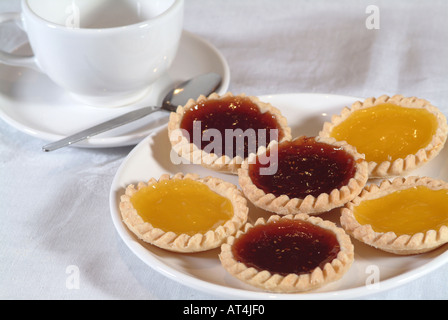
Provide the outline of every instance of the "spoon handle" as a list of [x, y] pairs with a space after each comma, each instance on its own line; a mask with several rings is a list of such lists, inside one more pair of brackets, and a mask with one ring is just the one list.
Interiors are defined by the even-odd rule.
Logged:
[[160, 107], [146, 107], [130, 112], [100, 124], [60, 140], [46, 145], [41, 148], [45, 152], [50, 152], [75, 143], [99, 134], [104, 132], [118, 127], [144, 117], [152, 113], [161, 109]]

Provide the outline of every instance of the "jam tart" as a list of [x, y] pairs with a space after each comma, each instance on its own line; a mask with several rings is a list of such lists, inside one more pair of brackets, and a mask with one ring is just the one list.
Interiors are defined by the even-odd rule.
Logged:
[[354, 248], [349, 237], [342, 228], [338, 227], [332, 222], [304, 214], [282, 216], [273, 215], [267, 220], [260, 218], [253, 225], [249, 223], [234, 236], [229, 237], [226, 242], [221, 246], [220, 261], [229, 274], [246, 283], [265, 291], [287, 293], [303, 292], [319, 288], [326, 284], [340, 279], [350, 268], [354, 260]]
[[246, 223], [248, 214], [247, 201], [235, 185], [213, 177], [200, 178], [197, 174], [185, 174], [179, 173], [173, 176], [164, 173], [158, 180], [153, 178], [148, 182], [139, 182], [136, 186], [131, 184], [126, 189], [119, 206], [123, 221], [127, 226], [139, 239], [163, 249], [175, 252], [198, 252], [218, 248], [228, 236], [233, 235]]
[[368, 179], [368, 170], [367, 163], [359, 153], [351, 146], [344, 142], [337, 141], [331, 138], [311, 137], [302, 136], [290, 141], [272, 144], [257, 154], [253, 154], [245, 160], [238, 174], [239, 178], [239, 183], [246, 197], [257, 207], [281, 215], [303, 213], [315, 215], [323, 213], [342, 206], [357, 196], [362, 190]]
[[438, 155], [443, 148], [447, 138], [448, 128], [446, 117], [434, 106], [426, 100], [413, 97], [404, 97], [400, 95], [389, 96], [385, 95], [376, 98], [369, 98], [362, 102], [357, 100], [350, 108], [344, 108], [340, 115], [333, 116], [330, 122], [325, 123], [319, 135], [323, 137], [332, 137], [338, 140], [344, 140], [355, 147], [359, 153], [365, 154], [365, 158], [369, 163], [369, 174], [371, 178], [384, 178], [404, 175], [426, 163]]
[[168, 132], [173, 151], [188, 163], [200, 164], [204, 167], [217, 171], [236, 174], [244, 159], [252, 152], [256, 153], [259, 147], [266, 147], [272, 140], [281, 141], [291, 139], [291, 130], [288, 126], [286, 119], [277, 108], [268, 103], [263, 102], [256, 97], [243, 94], [235, 95], [229, 92], [222, 96], [214, 93], [207, 97], [201, 96], [196, 100], [190, 99], [185, 106], [179, 106], [176, 112], [171, 112], [168, 127]]
[[392, 180], [383, 180], [379, 185], [373, 184], [366, 186], [362, 193], [341, 210], [341, 226], [354, 238], [371, 246], [393, 254], [404, 255], [418, 254], [430, 251], [448, 243], [448, 183], [428, 177], [398, 177]]

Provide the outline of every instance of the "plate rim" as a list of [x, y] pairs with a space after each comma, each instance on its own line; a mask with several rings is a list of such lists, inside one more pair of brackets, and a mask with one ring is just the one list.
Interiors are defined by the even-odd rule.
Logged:
[[[135, 134], [128, 134], [109, 137], [94, 137], [73, 145], [70, 147], [83, 148], [103, 148], [122, 147], [135, 145], [142, 141], [150, 133], [147, 131], [143, 131]], [[192, 41], [200, 43], [217, 57], [223, 70], [222, 81], [220, 86], [217, 92], [222, 93], [226, 92], [229, 88], [231, 76], [230, 69], [227, 59], [224, 56], [218, 49], [218, 48], [209, 41], [192, 32], [183, 29], [182, 36]], [[6, 123], [17, 130], [30, 136], [36, 138], [51, 142], [65, 138], [66, 136], [32, 128], [23, 124], [0, 107], [0, 118]], [[6, 101], [10, 99], [7, 95], [2, 95]]]
[[[130, 250], [143, 262], [149, 267], [163, 275], [181, 284], [205, 293], [211, 293], [221, 297], [230, 298], [272, 300], [313, 300], [324, 299], [329, 300], [336, 299], [350, 299], [366, 297], [370, 295], [378, 294], [401, 286], [426, 275], [437, 269], [448, 262], [448, 250], [420, 266], [404, 273], [381, 281], [379, 286], [369, 288], [365, 286], [325, 292], [281, 293], [258, 291], [251, 291], [239, 288], [235, 288], [227, 287], [188, 275], [158, 260], [156, 256], [150, 252], [134, 239], [130, 235], [123, 222], [119, 219], [120, 215], [117, 205], [117, 200], [116, 195], [117, 191], [114, 187], [118, 185], [117, 182], [128, 160], [132, 158], [134, 154], [138, 152], [142, 145], [151, 139], [153, 135], [152, 133], [131, 150], [131, 151], [122, 161], [112, 181], [109, 194], [109, 203], [113, 224], [121, 239]], [[359, 97], [355, 97], [335, 94], [313, 93], [281, 93], [279, 94], [259, 95], [260, 99], [267, 98], [284, 98], [288, 96], [317, 96], [321, 97], [325, 96], [339, 99], [359, 100]], [[156, 130], [163, 130], [165, 126]]]

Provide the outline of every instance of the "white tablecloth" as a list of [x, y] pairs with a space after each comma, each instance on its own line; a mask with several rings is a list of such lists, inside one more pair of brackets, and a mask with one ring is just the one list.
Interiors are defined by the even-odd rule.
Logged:
[[[184, 27], [215, 45], [227, 59], [231, 73], [230, 91], [255, 95], [304, 92], [340, 94], [361, 97], [399, 94], [426, 98], [448, 115], [448, 2], [444, 0], [410, 1], [388, 0], [381, 1], [228, 0], [186, 0]], [[164, 277], [144, 264], [123, 243], [115, 230], [110, 217], [108, 199], [110, 185], [116, 171], [132, 147], [105, 149], [66, 148], [50, 154], [41, 152], [43, 141], [27, 135], [0, 121], [0, 298], [7, 299], [217, 299], [221, 298], [188, 287]], [[448, 264], [429, 274], [391, 290], [365, 297], [369, 299], [448, 299]], [[380, 12], [379, 29], [367, 29], [367, 5], [376, 5]], [[80, 270], [80, 289], [71, 291], [66, 284], [72, 264]], [[3, 47], [13, 46], [16, 41], [11, 26], [0, 30], [0, 42]], [[1, 0], [0, 11], [19, 10], [19, 0]]]

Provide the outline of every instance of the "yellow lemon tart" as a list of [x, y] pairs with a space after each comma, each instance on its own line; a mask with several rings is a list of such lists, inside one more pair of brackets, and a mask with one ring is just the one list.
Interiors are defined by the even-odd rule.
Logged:
[[378, 186], [374, 184], [365, 187], [361, 194], [342, 209], [341, 224], [345, 230], [355, 238], [374, 247], [393, 253], [402, 255], [423, 253], [434, 249], [448, 242], [448, 183], [426, 177], [410, 177], [406, 178], [396, 178], [392, 181], [385, 180]]
[[325, 123], [320, 135], [324, 137], [332, 137], [340, 141], [345, 141], [354, 146], [359, 153], [365, 154], [365, 158], [369, 163], [370, 178], [378, 178], [402, 175], [420, 166], [435, 157], [442, 149], [446, 141], [448, 129], [446, 118], [438, 109], [425, 100], [414, 98], [406, 98], [400, 95], [389, 97], [385, 95], [376, 99], [371, 97], [363, 102], [358, 101], [349, 108], [345, 108], [340, 115], [334, 116], [330, 122]]
[[236, 174], [243, 160], [251, 153], [256, 153], [259, 147], [266, 147], [272, 141], [282, 141], [291, 139], [291, 129], [287, 126], [287, 122], [278, 109], [267, 103], [261, 101], [256, 97], [243, 95], [234, 95], [230, 92], [222, 96], [215, 93], [207, 97], [201, 96], [196, 100], [191, 99], [185, 106], [179, 106], [176, 112], [171, 113], [168, 128], [168, 133], [174, 152], [180, 157], [180, 161], [184, 160], [188, 163], [195, 163], [216, 171], [221, 171]]
[[196, 175], [190, 174], [184, 175], [180, 173], [171, 177], [166, 174], [161, 176], [159, 180], [152, 179], [147, 183], [141, 182], [136, 185], [129, 185], [121, 199], [120, 208], [123, 220], [130, 230], [135, 233], [138, 238], [164, 249], [177, 252], [194, 252], [203, 251], [219, 247], [228, 236], [233, 235], [246, 222], [248, 213], [247, 202], [235, 185], [212, 177], [200, 178]]
[[243, 229], [238, 232], [236, 236], [232, 236], [221, 246], [220, 261], [224, 268], [233, 276], [244, 282], [267, 291], [291, 293], [313, 290], [341, 278], [352, 265], [354, 258], [354, 249], [349, 236], [332, 222], [303, 214], [282, 216], [273, 215], [267, 221], [262, 218], [258, 219], [254, 225], [247, 223]]
[[302, 213], [313, 214], [319, 214], [343, 205], [359, 194], [368, 180], [368, 170], [367, 163], [359, 153], [351, 146], [344, 142], [339, 142], [331, 138], [309, 137], [302, 136], [290, 141], [285, 141], [281, 143], [274, 143], [266, 149], [261, 150], [257, 155], [253, 154], [245, 160], [238, 174], [239, 178], [239, 183], [246, 197], [254, 204], [262, 209], [282, 215]]

